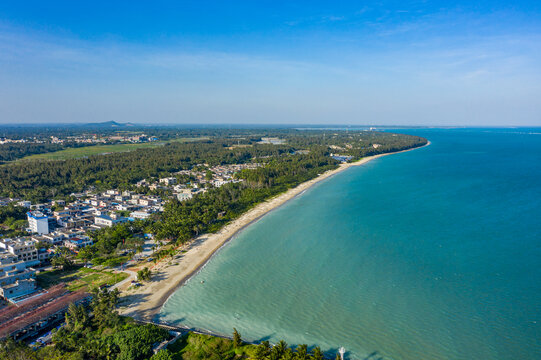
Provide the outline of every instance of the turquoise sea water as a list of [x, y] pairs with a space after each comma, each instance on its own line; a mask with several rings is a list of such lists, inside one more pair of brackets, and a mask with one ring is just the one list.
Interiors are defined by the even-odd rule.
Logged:
[[234, 326], [249, 340], [285, 340], [292, 344], [317, 344], [331, 352], [344, 345], [351, 359], [541, 359], [541, 129], [495, 129], [413, 130], [398, 131], [424, 136], [433, 143], [428, 147], [377, 159], [363, 166], [352, 168], [320, 183], [246, 229], [227, 245], [193, 278], [167, 301], [159, 316], [166, 321], [228, 335]]

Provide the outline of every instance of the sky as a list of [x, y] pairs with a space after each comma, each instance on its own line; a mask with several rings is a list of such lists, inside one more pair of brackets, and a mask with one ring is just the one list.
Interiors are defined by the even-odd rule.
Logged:
[[0, 124], [39, 123], [82, 123], [112, 121], [148, 124], [330, 124], [464, 126], [541, 126], [541, 1], [294, 1], [135, 1], [22, 1], [1, 0], [0, 5]]

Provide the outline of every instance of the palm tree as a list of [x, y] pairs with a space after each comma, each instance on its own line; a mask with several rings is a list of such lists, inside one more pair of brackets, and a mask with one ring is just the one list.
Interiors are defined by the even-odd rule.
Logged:
[[312, 351], [312, 359], [315, 360], [322, 360], [324, 359], [321, 350], [317, 345]]
[[308, 360], [309, 356], [308, 357], [307, 345], [305, 344], [301, 344], [303, 345], [299, 345], [296, 349], [296, 357], [294, 358], [301, 360]]
[[283, 340], [280, 340], [273, 348], [279, 356], [280, 357], [282, 357], [285, 353], [288, 347], [287, 343]]
[[267, 354], [267, 350], [264, 344], [261, 343], [256, 347], [254, 356], [256, 360], [264, 360]]
[[236, 328], [234, 328], [233, 337], [233, 343], [235, 348], [237, 348], [241, 346], [242, 345], [242, 341], [240, 333], [238, 332]]
[[295, 356], [294, 355], [293, 351], [289, 348], [287, 348], [284, 353], [282, 357], [282, 360], [293, 360]]

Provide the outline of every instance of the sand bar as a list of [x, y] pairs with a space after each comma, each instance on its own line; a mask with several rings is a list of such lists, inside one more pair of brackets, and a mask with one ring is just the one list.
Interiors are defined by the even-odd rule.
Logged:
[[[183, 246], [184, 252], [180, 258], [171, 261], [163, 260], [152, 269], [154, 273], [152, 281], [137, 289], [127, 290], [122, 291], [122, 301], [119, 309], [121, 314], [145, 321], [155, 321], [155, 316], [169, 296], [181, 285], [201, 268], [212, 256], [218, 250], [230, 239], [241, 230], [272, 210], [285, 203], [317, 183], [351, 167], [363, 165], [376, 158], [397, 153], [396, 152], [367, 157], [353, 163], [342, 164], [336, 169], [328, 171], [313, 179], [303, 183], [254, 207], [222, 228], [219, 232], [210, 234], [203, 234], [190, 243]], [[429, 141], [425, 146], [431, 145]]]

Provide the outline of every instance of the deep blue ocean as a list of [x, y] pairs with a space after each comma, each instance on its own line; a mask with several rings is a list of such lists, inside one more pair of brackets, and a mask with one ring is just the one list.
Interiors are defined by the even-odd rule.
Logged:
[[517, 129], [405, 129], [393, 131], [424, 136], [432, 142], [430, 146], [377, 159], [362, 166], [351, 168], [320, 183], [247, 228], [229, 243], [193, 278], [170, 298], [160, 313], [161, 319], [229, 335], [235, 326], [247, 340], [285, 340], [291, 344], [317, 344], [331, 353], [341, 346], [346, 348], [350, 359], [510, 359], [541, 359], [541, 128]]

